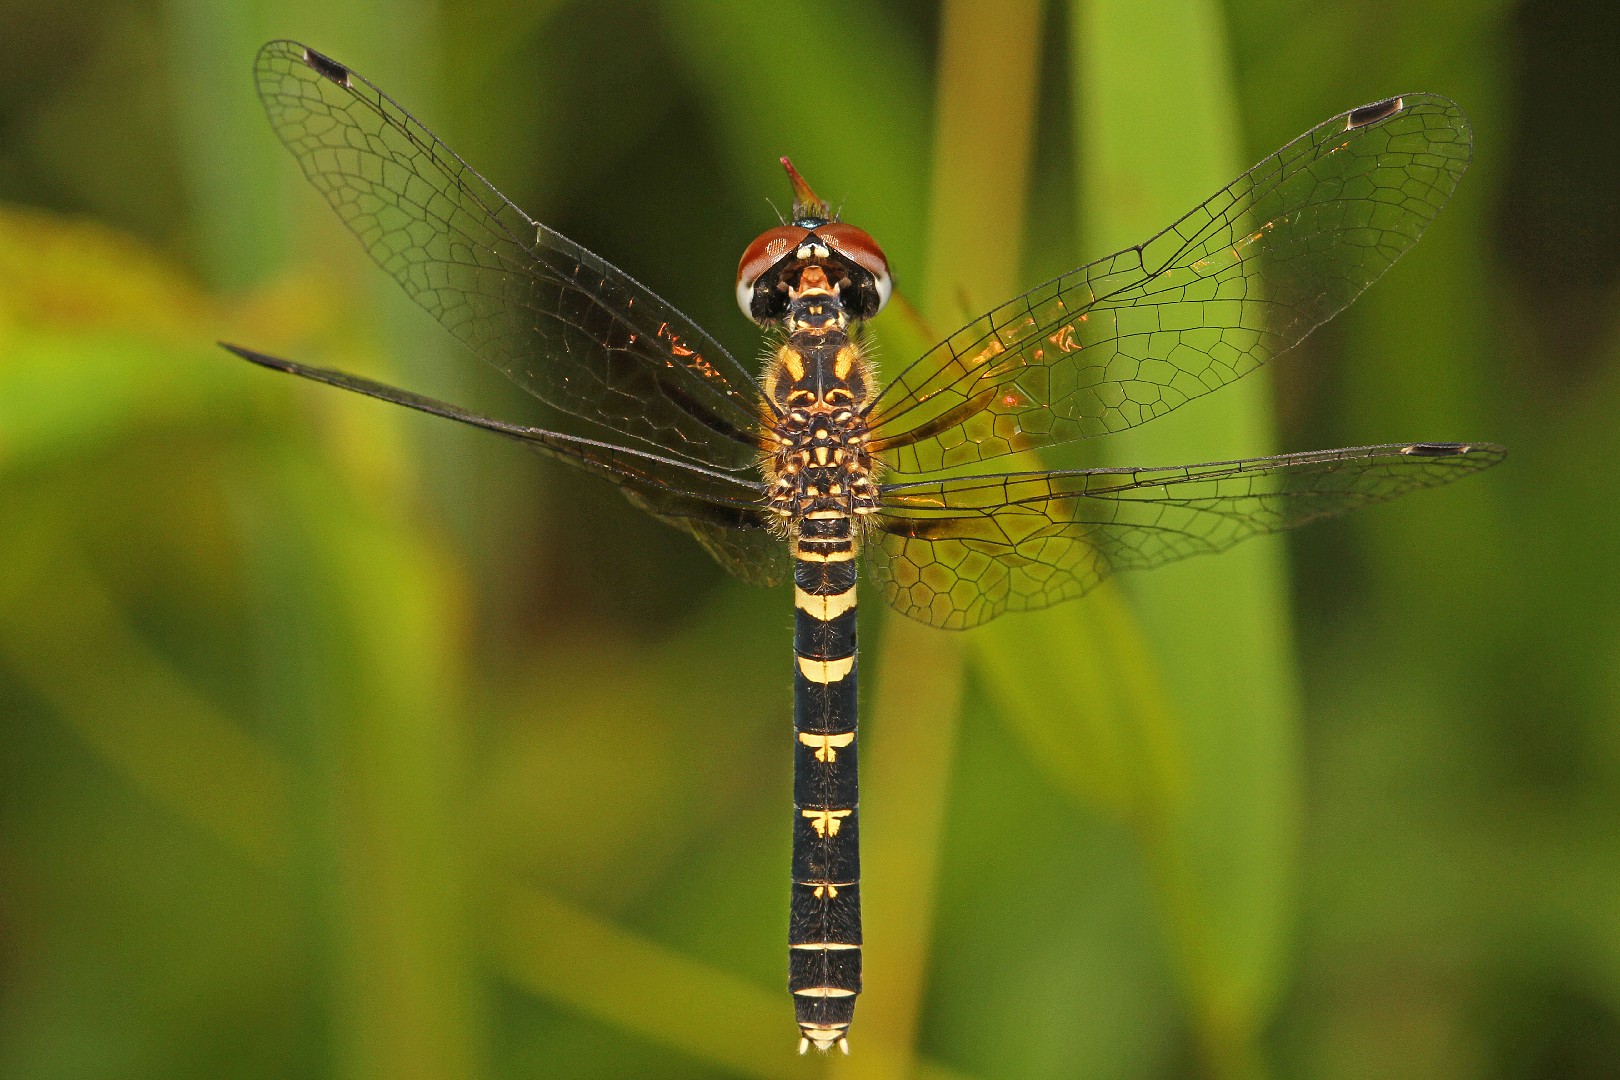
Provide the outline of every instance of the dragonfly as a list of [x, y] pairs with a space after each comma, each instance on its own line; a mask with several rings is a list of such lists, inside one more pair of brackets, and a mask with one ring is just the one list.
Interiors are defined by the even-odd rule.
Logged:
[[792, 215], [748, 245], [737, 268], [737, 305], [766, 334], [770, 351], [756, 374], [674, 306], [608, 262], [528, 216], [383, 91], [344, 65], [295, 41], [271, 41], [257, 54], [255, 81], [272, 126], [310, 180], [381, 268], [473, 353], [553, 409], [567, 431], [511, 423], [351, 374], [223, 345], [252, 363], [493, 432], [614, 484], [635, 506], [689, 535], [728, 572], [759, 586], [793, 583], [793, 819], [788, 976], [800, 1047], [845, 1052], [862, 973], [857, 766], [857, 564], [891, 607], [934, 628], [961, 629], [1079, 597], [1115, 572], [1151, 568], [1455, 480], [1501, 462], [1506, 450], [1490, 443], [1407, 442], [1172, 466], [975, 472], [979, 465], [1141, 425], [1248, 374], [1338, 313], [1410, 248], [1448, 200], [1471, 158], [1472, 132], [1460, 108], [1437, 94], [1406, 94], [1338, 114], [1283, 146], [1153, 238], [1052, 279], [984, 313], [880, 382], [865, 327], [894, 293], [890, 264], [872, 235], [838, 217], [787, 160]]

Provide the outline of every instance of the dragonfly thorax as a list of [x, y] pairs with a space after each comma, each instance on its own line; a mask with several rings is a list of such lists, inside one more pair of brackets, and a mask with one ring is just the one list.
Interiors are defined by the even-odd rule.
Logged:
[[868, 364], [858, 345], [839, 328], [797, 332], [779, 347], [768, 366], [762, 383], [782, 413], [770, 423], [776, 447], [762, 462], [770, 508], [791, 538], [816, 549], [816, 540], [845, 543], [852, 550], [854, 518], [877, 510], [878, 493], [867, 443], [868, 429], [862, 410], [869, 403], [873, 389]]

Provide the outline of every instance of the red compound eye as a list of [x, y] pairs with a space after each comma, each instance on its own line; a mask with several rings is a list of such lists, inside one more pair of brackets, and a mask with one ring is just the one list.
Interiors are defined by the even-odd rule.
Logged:
[[854, 225], [838, 222], [818, 226], [815, 231], [829, 246], [871, 274], [876, 280], [882, 302], [886, 302], [891, 288], [889, 264], [882, 250], [870, 234]]
[[[856, 318], [870, 318], [886, 304], [892, 288], [887, 259], [874, 239], [862, 229], [845, 223], [829, 222], [813, 226], [787, 225], [773, 228], [761, 234], [748, 246], [739, 263], [735, 297], [739, 307], [748, 318], [771, 321], [770, 303], [755, 294], [762, 277], [811, 239], [871, 277], [869, 281], [856, 274], [858, 289], [845, 297], [852, 302], [851, 315]], [[764, 305], [756, 310], [756, 303]]]
[[745, 315], [755, 317], [751, 309], [754, 286], [760, 276], [795, 249], [812, 230], [801, 226], [790, 225], [773, 228], [763, 233], [748, 246], [739, 262], [736, 292], [739, 305]]

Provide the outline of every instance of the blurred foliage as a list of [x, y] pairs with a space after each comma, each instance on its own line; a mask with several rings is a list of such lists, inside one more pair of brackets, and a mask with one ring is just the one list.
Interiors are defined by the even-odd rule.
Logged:
[[[689, 1], [237, 4], [0, 0], [8, 63], [0, 73], [0, 1077], [64, 1078], [900, 1077], [1599, 1078], [1620, 1068], [1620, 605], [1611, 582], [1620, 458], [1620, 220], [1614, 4], [1470, 0], [997, 3], [833, 0], [812, 9]], [[865, 610], [868, 981], [848, 1060], [797, 1059], [783, 978], [789, 787], [788, 600], [730, 582], [692, 545], [595, 484], [467, 431], [250, 369], [212, 347], [220, 337], [363, 372], [517, 419], [548, 419], [401, 298], [303, 183], [264, 122], [247, 75], [257, 45], [279, 35], [305, 40], [371, 76], [537, 216], [647, 282], [747, 357], [758, 339], [732, 306], [732, 266], [787, 194], [773, 160], [784, 152], [884, 245], [924, 323], [946, 328], [1026, 285], [1154, 231], [1243, 166], [1334, 111], [1408, 89], [1453, 95], [1476, 123], [1476, 164], [1427, 238], [1354, 307], [1267, 373], [1096, 452], [1145, 464], [1402, 439], [1494, 439], [1512, 447], [1509, 465], [1483, 478], [957, 636]], [[921, 328], [892, 313], [879, 322], [883, 360], [926, 345]]]

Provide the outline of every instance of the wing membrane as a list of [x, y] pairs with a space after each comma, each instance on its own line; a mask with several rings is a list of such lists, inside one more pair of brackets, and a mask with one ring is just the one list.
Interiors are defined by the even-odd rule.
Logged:
[[1436, 95], [1408, 95], [1335, 116], [1275, 152], [1158, 236], [1048, 282], [976, 319], [925, 354], [896, 376], [869, 409], [876, 453], [897, 473], [927, 472], [966, 465], [1020, 450], [1113, 432], [1141, 424], [1237, 379], [1295, 344], [1346, 306], [1408, 249], [1448, 200], [1470, 158], [1472, 139], [1467, 120], [1455, 103]]
[[1155, 567], [1193, 555], [1219, 552], [1248, 537], [1290, 529], [1414, 490], [1447, 483], [1500, 462], [1506, 451], [1491, 444], [1390, 444], [1166, 468], [1026, 472], [884, 486], [881, 511], [864, 548], [872, 575], [891, 604], [907, 616], [947, 629], [972, 627], [1008, 611], [1033, 610], [1079, 596], [1114, 572]]
[[614, 266], [528, 217], [383, 92], [345, 67], [293, 41], [276, 41], [263, 46], [256, 63], [257, 86], [270, 121], [309, 178], [383, 269], [457, 338], [540, 400], [676, 457], [731, 471], [751, 470], [758, 453], [758, 423], [770, 411], [749, 373], [698, 325]]
[[223, 347], [252, 363], [505, 435], [542, 454], [617, 484], [631, 502], [667, 523], [689, 533], [728, 571], [753, 585], [775, 585], [785, 580], [788, 563], [785, 543], [770, 531], [764, 505], [764, 484], [659, 455], [537, 428], [507, 423], [359, 376], [309, 366], [228, 344]]

